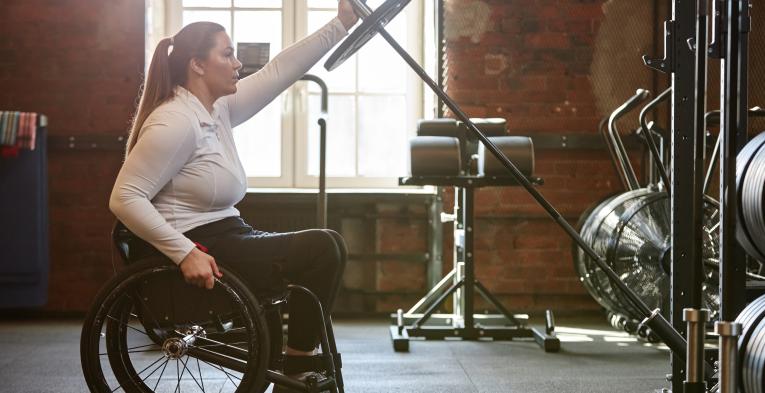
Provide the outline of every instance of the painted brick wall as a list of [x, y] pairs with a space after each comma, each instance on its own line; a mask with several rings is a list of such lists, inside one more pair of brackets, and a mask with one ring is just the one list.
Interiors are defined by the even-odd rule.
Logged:
[[[7, 110], [33, 111], [45, 114], [49, 117], [49, 135], [56, 136], [125, 132], [138, 89], [144, 62], [144, 1], [128, 0], [3, 0], [0, 5], [0, 108]], [[107, 207], [109, 193], [123, 156], [119, 151], [73, 151], [49, 150], [49, 179], [51, 268], [48, 310], [65, 311], [81, 311], [88, 307], [96, 291], [112, 273], [109, 234], [113, 218]]]

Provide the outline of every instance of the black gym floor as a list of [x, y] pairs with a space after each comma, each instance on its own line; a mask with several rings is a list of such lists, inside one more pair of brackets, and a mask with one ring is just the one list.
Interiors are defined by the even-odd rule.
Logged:
[[[433, 341], [412, 341], [409, 353], [394, 353], [389, 337], [387, 320], [335, 320], [339, 348], [343, 355], [346, 392], [620, 392], [653, 392], [669, 386], [664, 377], [668, 370], [668, 352], [660, 346], [643, 343], [608, 326], [603, 318], [556, 320], [562, 348], [560, 353], [545, 353], [532, 341], [492, 342]], [[80, 369], [79, 350], [80, 321], [75, 319], [57, 320], [0, 320], [0, 392], [25, 393], [81, 393], [87, 391]]]

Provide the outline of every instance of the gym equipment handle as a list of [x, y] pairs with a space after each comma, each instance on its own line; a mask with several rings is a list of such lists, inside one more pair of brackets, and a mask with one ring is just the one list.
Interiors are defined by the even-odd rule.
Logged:
[[318, 122], [320, 129], [320, 141], [319, 188], [317, 199], [317, 228], [327, 228], [327, 205], [326, 182], [326, 133], [328, 113], [328, 88], [325, 82], [317, 76], [310, 74], [305, 74], [299, 79], [305, 81], [311, 81], [317, 84], [321, 90], [321, 110]]
[[640, 126], [646, 139], [646, 142], [657, 166], [661, 179], [669, 196], [671, 190], [671, 186], [665, 165], [656, 145], [651, 127], [647, 123], [647, 113], [652, 110], [660, 103], [666, 100], [670, 95], [672, 88], [670, 87], [657, 96], [657, 97], [646, 105], [641, 111], [639, 117]]
[[646, 99], [650, 96], [650, 92], [643, 89], [638, 89], [634, 95], [612, 113], [608, 122], [608, 128], [611, 141], [614, 147], [618, 162], [627, 184], [625, 185], [628, 190], [634, 190], [640, 187], [634, 169], [630, 163], [628, 155], [620, 137], [619, 132], [616, 126], [616, 121], [627, 113], [634, 109], [638, 104]]

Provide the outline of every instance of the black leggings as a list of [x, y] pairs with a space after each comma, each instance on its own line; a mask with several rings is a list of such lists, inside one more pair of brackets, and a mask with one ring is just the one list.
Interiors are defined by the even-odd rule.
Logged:
[[[205, 246], [218, 263], [236, 272], [243, 278], [256, 296], [273, 296], [284, 291], [287, 283], [305, 286], [320, 299], [326, 315], [330, 313], [341, 282], [347, 254], [345, 244], [341, 236], [332, 230], [316, 229], [285, 233], [272, 233], [255, 230], [238, 217], [231, 217], [198, 227], [185, 233], [188, 238]], [[296, 291], [291, 294], [288, 302], [290, 314], [288, 330], [288, 345], [295, 350], [308, 351], [315, 349], [319, 338], [319, 315], [313, 300], [303, 293]], [[275, 343], [281, 343], [281, 320], [278, 313], [271, 313], [268, 317], [272, 337]]]

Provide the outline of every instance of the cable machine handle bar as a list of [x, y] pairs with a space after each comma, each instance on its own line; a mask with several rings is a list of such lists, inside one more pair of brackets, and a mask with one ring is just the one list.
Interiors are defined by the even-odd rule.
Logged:
[[621, 183], [625, 189], [629, 189], [629, 184], [626, 179], [625, 174], [620, 168], [621, 168], [620, 162], [607, 129], [608, 120], [610, 115], [601, 119], [598, 125], [598, 130], [602, 137], [611, 158], [614, 169]]
[[650, 92], [644, 89], [638, 89], [635, 94], [613, 112], [610, 117], [608, 123], [608, 131], [621, 167], [628, 184], [627, 190], [634, 190], [640, 187], [638, 180], [625, 148], [618, 130], [616, 126], [616, 121], [623, 116], [637, 107], [639, 104], [650, 96]]

